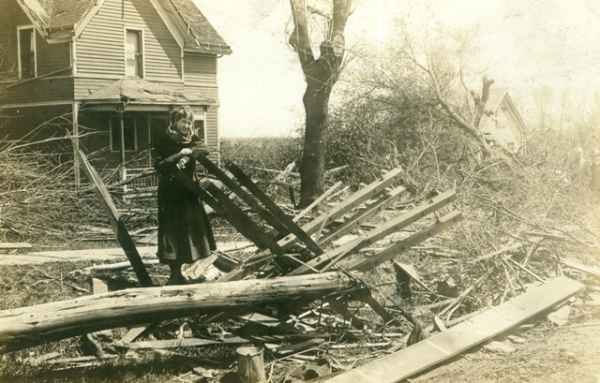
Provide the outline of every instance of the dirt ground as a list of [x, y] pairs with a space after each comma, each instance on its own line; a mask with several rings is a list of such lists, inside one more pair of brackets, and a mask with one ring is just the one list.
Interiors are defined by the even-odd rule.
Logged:
[[531, 329], [515, 333], [527, 341], [523, 344], [515, 344], [515, 351], [507, 355], [493, 353], [486, 351], [484, 347], [477, 349], [427, 373], [409, 381], [417, 383], [469, 382], [489, 383], [494, 382], [525, 382], [540, 383], [545, 382], [600, 383], [600, 321], [594, 320], [554, 328], [547, 324], [542, 324]]
[[[575, 310], [576, 319], [561, 327], [556, 327], [543, 318], [517, 329], [512, 334], [522, 337], [525, 343], [517, 344], [501, 338], [499, 339], [510, 344], [516, 349], [510, 354], [500, 354], [487, 351], [484, 347], [480, 347], [445, 364], [409, 381], [421, 383], [456, 382], [579, 382], [600, 383], [600, 307]], [[28, 382], [169, 382], [203, 362], [193, 358], [167, 358], [161, 361], [144, 362], [121, 366], [110, 366], [65, 372], [57, 372], [47, 368], [28, 366], [22, 363], [24, 359], [57, 350], [67, 356], [75, 356], [79, 346], [79, 339], [70, 339], [51, 345], [42, 346], [0, 358], [0, 383]], [[84, 294], [83, 289], [89, 288], [85, 279], [75, 271], [90, 263], [49, 263], [44, 265], [26, 266], [0, 266], [0, 292], [0, 309], [44, 302], [49, 300], [64, 299]]]
[[[600, 383], [600, 305], [590, 306], [585, 293], [579, 296], [569, 324], [559, 327], [553, 325], [542, 317], [512, 332], [525, 341], [518, 344], [502, 338], [496, 339], [511, 344], [515, 349], [512, 353], [504, 354], [487, 351], [485, 347], [479, 347], [409, 381], [418, 383], [465, 382], [569, 382]], [[50, 352], [59, 352], [65, 357], [80, 356], [81, 344], [77, 337], [60, 342], [6, 355], [0, 356], [0, 383], [22, 383], [69, 382], [86, 383], [141, 382], [148, 383], [177, 382], [177, 377], [204, 363], [203, 359], [196, 354], [183, 357], [152, 358], [122, 365], [111, 365], [68, 371], [53, 371], [51, 367], [29, 366], [25, 361]], [[72, 298], [91, 293], [88, 277], [79, 271], [95, 262], [75, 262], [58, 262], [30, 265], [0, 265], [0, 310]], [[231, 352], [224, 350], [211, 350], [208, 360], [223, 362], [222, 368], [233, 362]], [[166, 278], [167, 270], [160, 266], [150, 267], [150, 272], [157, 281]], [[589, 285], [598, 289], [594, 294], [600, 294], [598, 281], [592, 281]], [[123, 288], [128, 286], [116, 286], [113, 288]]]

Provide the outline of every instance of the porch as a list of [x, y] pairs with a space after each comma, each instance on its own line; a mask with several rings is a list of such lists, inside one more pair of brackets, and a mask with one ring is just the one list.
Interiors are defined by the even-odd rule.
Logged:
[[[74, 151], [77, 163], [79, 162], [77, 154], [80, 147], [87, 153], [97, 153], [95, 163], [98, 168], [117, 175], [120, 181], [136, 178], [125, 188], [145, 189], [156, 187], [157, 180], [155, 176], [139, 177], [151, 170], [156, 159], [156, 153], [153, 148], [154, 144], [162, 140], [168, 125], [169, 112], [176, 106], [186, 105], [191, 107], [194, 113], [194, 123], [195, 135], [206, 144], [207, 130], [206, 117], [208, 108], [214, 104], [213, 100], [177, 91], [139, 79], [126, 79], [117, 81], [109, 86], [99, 90], [73, 104], [73, 123]], [[79, 139], [79, 132], [84, 129], [95, 134]], [[75, 177], [77, 185], [80, 185], [79, 166], [75, 166]]]

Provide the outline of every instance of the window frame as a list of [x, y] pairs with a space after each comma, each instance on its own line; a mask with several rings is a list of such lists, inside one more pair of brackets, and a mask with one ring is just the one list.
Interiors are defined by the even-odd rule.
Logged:
[[204, 145], [208, 145], [207, 129], [207, 112], [208, 111], [204, 110], [200, 112], [194, 111], [193, 113], [193, 117], [194, 127], [195, 129], [195, 125], [196, 121], [202, 121], [203, 123], [203, 143]]
[[[124, 43], [123, 47], [124, 59], [123, 61], [124, 65], [124, 76], [127, 78], [138, 78], [143, 79], [146, 77], [145, 58], [146, 49], [145, 44], [145, 34], [144, 28], [137, 26], [124, 26]], [[127, 37], [129, 31], [137, 32], [138, 33], [140, 53], [141, 57], [141, 64], [140, 68], [139, 68], [141, 72], [139, 77], [129, 76], [127, 74]], [[137, 64], [140, 65], [140, 63]]]
[[32, 30], [32, 39], [34, 60], [33, 69], [33, 77], [30, 78], [36, 78], [38, 75], [38, 62], [37, 39], [37, 35], [35, 27], [30, 24], [28, 25], [17, 25], [17, 49], [18, 71], [18, 77], [20, 80], [24, 79], [23, 74], [21, 56], [22, 45], [21, 42], [21, 32], [24, 30]]
[[[133, 122], [134, 139], [133, 149], [127, 149], [122, 141], [121, 143], [121, 147], [122, 145], [125, 152], [137, 152], [139, 147], [138, 142], [138, 133], [137, 118], [134, 116], [123, 116], [124, 121], [130, 118]], [[118, 116], [114, 116], [109, 119], [109, 140], [110, 152], [119, 153], [121, 152], [121, 148], [114, 148], [113, 122], [118, 121], [120, 125], [120, 120]], [[120, 133], [120, 126], [117, 127], [115, 127], [119, 129], [119, 135]]]

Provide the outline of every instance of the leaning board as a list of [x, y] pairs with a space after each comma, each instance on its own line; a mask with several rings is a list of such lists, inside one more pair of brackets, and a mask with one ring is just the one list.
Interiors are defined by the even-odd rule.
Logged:
[[560, 277], [551, 280], [522, 294], [499, 306], [490, 309], [475, 317], [452, 328], [388, 356], [368, 363], [327, 380], [328, 383], [386, 383], [399, 382], [416, 374], [435, 366], [516, 326], [575, 294], [584, 287], [581, 283], [564, 277]]

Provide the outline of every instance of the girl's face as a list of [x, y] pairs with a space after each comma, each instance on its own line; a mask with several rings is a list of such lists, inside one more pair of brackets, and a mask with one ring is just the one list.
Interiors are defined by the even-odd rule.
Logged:
[[169, 130], [169, 134], [172, 139], [178, 143], [183, 144], [187, 144], [191, 143], [193, 136], [193, 121], [185, 118], [181, 118], [176, 122], [173, 125]]

